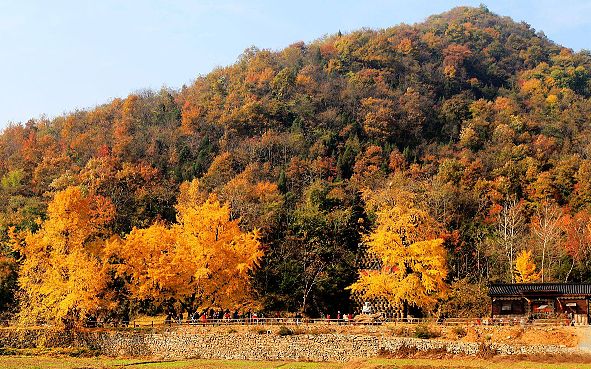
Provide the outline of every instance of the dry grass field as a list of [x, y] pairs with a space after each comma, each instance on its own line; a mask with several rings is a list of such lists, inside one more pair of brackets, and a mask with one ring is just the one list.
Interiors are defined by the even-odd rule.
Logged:
[[65, 369], [158, 368], [164, 368], [187, 369], [192, 368], [215, 369], [253, 369], [257, 368], [306, 369], [434, 369], [438, 368], [485, 369], [503, 369], [507, 368], [528, 369], [532, 368], [549, 369], [576, 369], [591, 368], [591, 361], [580, 358], [575, 358], [570, 362], [559, 362], [560, 358], [545, 358], [547, 362], [526, 360], [518, 358], [499, 358], [487, 359], [469, 358], [421, 359], [417, 358], [409, 359], [376, 359], [353, 361], [346, 363], [275, 362], [239, 361], [184, 360], [178, 361], [157, 362], [146, 360], [129, 360], [98, 357], [92, 358], [55, 357], [45, 356], [2, 356], [0, 360], [0, 369], [37, 369], [46, 368]]

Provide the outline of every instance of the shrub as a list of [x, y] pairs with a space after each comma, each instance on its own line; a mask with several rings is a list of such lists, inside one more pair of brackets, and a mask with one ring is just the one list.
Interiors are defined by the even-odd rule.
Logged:
[[277, 333], [278, 335], [282, 336], [293, 335], [294, 333], [293, 331], [285, 326], [281, 326]]
[[401, 337], [412, 337], [413, 335], [412, 329], [410, 327], [406, 326], [400, 326], [402, 327], [397, 327], [392, 330], [394, 336]]
[[478, 352], [476, 356], [480, 358], [489, 359], [498, 354], [498, 351], [489, 344], [482, 343], [479, 345], [479, 349]]
[[423, 339], [427, 339], [434, 338], [439, 336], [438, 332], [431, 330], [429, 326], [424, 324], [421, 324], [416, 327], [414, 336], [417, 338]]
[[463, 317], [488, 316], [490, 307], [487, 292], [487, 287], [482, 283], [472, 283], [467, 279], [463, 279], [452, 282], [450, 291], [446, 300], [441, 302], [441, 312], [448, 317]]
[[465, 337], [467, 333], [465, 328], [461, 326], [455, 326], [452, 328], [452, 332], [459, 338]]
[[255, 327], [250, 329], [251, 332], [262, 335], [267, 333], [267, 330], [265, 328], [261, 327]]

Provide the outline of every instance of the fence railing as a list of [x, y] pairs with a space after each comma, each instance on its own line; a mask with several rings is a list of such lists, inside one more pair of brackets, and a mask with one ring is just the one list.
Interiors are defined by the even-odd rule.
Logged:
[[[422, 323], [449, 326], [521, 326], [525, 325], [546, 326], [561, 326], [570, 325], [572, 322], [564, 318], [540, 319], [530, 320], [514, 318], [495, 319], [485, 318], [457, 318], [435, 319], [413, 318], [384, 318], [368, 319], [362, 315], [351, 319], [295, 318], [251, 318], [229, 319], [212, 319], [208, 318], [163, 320], [148, 320], [110, 321], [92, 320], [86, 321], [84, 325], [89, 328], [148, 328], [182, 326], [200, 326], [204, 327], [227, 326], [282, 326], [311, 326], [316, 327], [327, 326], [350, 326], [391, 324], [389, 325], [408, 324], [414, 325]], [[23, 326], [15, 321], [5, 320], [0, 320], [0, 327], [51, 327], [51, 324], [41, 323]]]

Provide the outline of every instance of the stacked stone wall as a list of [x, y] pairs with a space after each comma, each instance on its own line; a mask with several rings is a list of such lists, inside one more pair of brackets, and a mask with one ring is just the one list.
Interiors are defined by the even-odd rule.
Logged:
[[394, 352], [403, 346], [413, 347], [419, 350], [443, 350], [456, 354], [476, 355], [483, 349], [505, 355], [524, 354], [528, 355], [543, 354], [561, 354], [574, 353], [575, 349], [557, 345], [515, 345], [496, 343], [484, 344], [464, 342], [396, 337], [388, 335], [342, 334], [335, 333], [325, 334], [305, 334], [280, 336], [275, 333], [262, 334], [252, 333], [211, 333], [195, 332], [190, 329], [175, 329], [159, 331], [110, 331], [102, 330], [79, 332], [66, 332], [48, 329], [36, 330], [23, 330], [5, 329], [0, 331], [0, 346], [18, 348], [47, 347], [83, 347], [97, 349], [100, 353], [110, 356], [139, 357], [152, 357], [162, 359], [178, 359], [193, 358], [235, 360], [286, 360], [309, 361], [332, 361], [341, 362], [359, 358], [375, 358], [381, 350]]

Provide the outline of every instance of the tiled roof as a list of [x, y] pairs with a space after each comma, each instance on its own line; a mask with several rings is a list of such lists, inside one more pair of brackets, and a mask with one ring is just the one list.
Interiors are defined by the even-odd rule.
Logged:
[[524, 294], [539, 292], [539, 293], [546, 292], [563, 295], [591, 295], [591, 283], [524, 283], [520, 284], [492, 284], [488, 293], [489, 296], [520, 296]]

